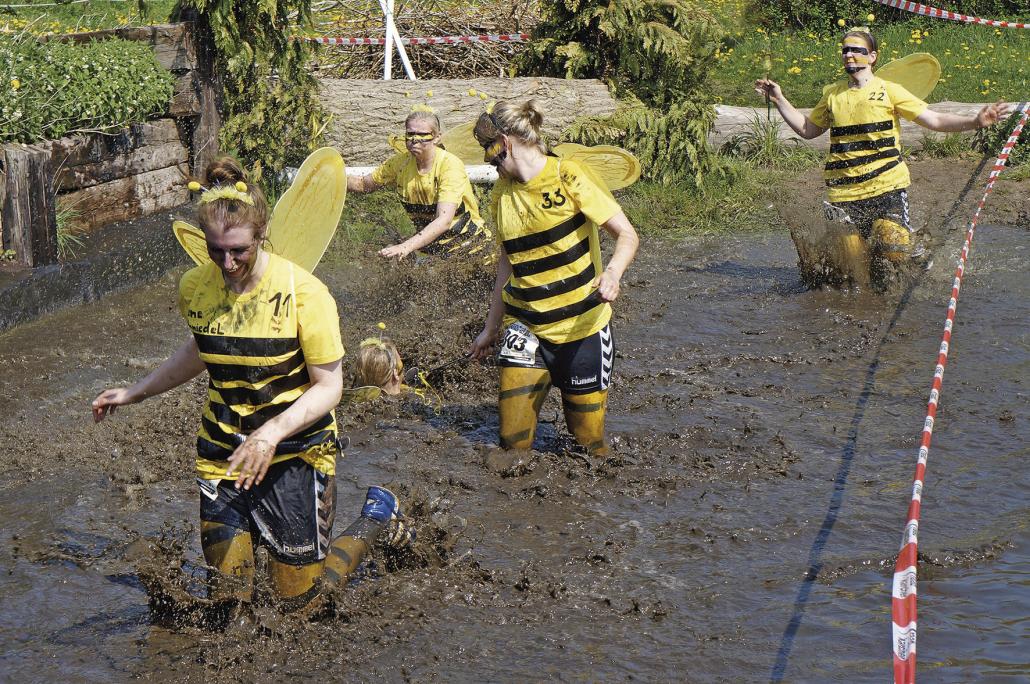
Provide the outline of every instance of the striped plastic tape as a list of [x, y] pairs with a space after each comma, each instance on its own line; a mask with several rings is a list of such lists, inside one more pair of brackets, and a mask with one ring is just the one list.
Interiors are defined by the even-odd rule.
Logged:
[[889, 7], [933, 18], [937, 18], [972, 24], [977, 24], [1001, 28], [1010, 28], [1025, 29], [1030, 28], [1030, 23], [987, 19], [972, 16], [906, 0], [873, 0], [878, 3]]
[[[459, 36], [425, 37], [402, 37], [401, 42], [406, 45], [420, 45], [453, 44], [484, 42], [522, 42], [529, 39], [529, 34], [523, 33], [513, 34], [490, 34]], [[299, 37], [299, 39], [326, 45], [342, 46], [361, 45], [385, 45], [386, 38], [358, 37], [335, 37], [324, 36], [320, 37]]]

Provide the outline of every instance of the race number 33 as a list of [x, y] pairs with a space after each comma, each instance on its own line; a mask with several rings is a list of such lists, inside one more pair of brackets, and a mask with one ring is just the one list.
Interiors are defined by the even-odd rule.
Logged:
[[553, 191], [553, 201], [551, 197], [552, 193], [546, 192], [542, 192], [543, 201], [541, 205], [542, 209], [548, 209], [554, 207], [558, 207], [562, 206], [567, 202], [566, 197], [562, 194], [560, 186]]

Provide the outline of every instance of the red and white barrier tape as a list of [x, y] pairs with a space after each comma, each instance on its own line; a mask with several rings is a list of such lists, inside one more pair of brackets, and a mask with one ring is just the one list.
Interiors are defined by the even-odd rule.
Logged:
[[934, 18], [946, 19], [964, 23], [977, 24], [1001, 28], [1009, 28], [1026, 29], [1030, 28], [1030, 23], [985, 19], [905, 0], [873, 0], [877, 3], [901, 10]]
[[[522, 33], [514, 34], [491, 34], [460, 36], [426, 37], [405, 37], [400, 40], [405, 45], [420, 45], [455, 44], [481, 42], [522, 42], [529, 39], [529, 34]], [[363, 45], [385, 45], [386, 38], [356, 37], [296, 37], [299, 39], [326, 45], [342, 46]]]
[[996, 159], [983, 195], [970, 221], [954, 279], [925, 419], [905, 528], [893, 578], [892, 605], [893, 668], [895, 684], [914, 684], [916, 665], [916, 594], [918, 557], [917, 546], [920, 506], [926, 466], [948, 353], [961, 282], [978, 219], [997, 178], [1001, 174], [1030, 114], [1030, 103], [1024, 101], [1016, 110], [1022, 113], [1020, 119]]

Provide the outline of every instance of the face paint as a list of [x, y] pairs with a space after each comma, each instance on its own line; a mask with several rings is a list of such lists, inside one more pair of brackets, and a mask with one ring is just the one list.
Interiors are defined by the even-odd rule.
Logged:
[[484, 160], [498, 169], [507, 157], [507, 151], [505, 147], [503, 139], [499, 138], [490, 143], [484, 145]]
[[871, 64], [869, 57], [870, 51], [861, 39], [855, 38], [847, 38], [842, 47], [842, 59], [844, 63], [845, 71], [850, 74], [858, 73]]
[[436, 136], [436, 134], [431, 132], [427, 133], [415, 132], [406, 132], [404, 138], [406, 142], [416, 144], [422, 142], [427, 142], [433, 140]]

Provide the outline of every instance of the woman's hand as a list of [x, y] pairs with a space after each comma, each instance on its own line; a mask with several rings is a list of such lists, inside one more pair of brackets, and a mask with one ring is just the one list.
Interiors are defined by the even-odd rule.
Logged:
[[115, 413], [116, 407], [136, 403], [141, 399], [134, 396], [132, 392], [132, 388], [122, 387], [120, 388], [109, 388], [100, 393], [93, 401], [91, 405], [94, 421], [97, 423], [101, 422], [107, 415]]
[[606, 270], [594, 281], [593, 285], [597, 290], [602, 301], [607, 302], [612, 302], [619, 296], [621, 284], [619, 277], [607, 270]]
[[987, 127], [996, 123], [1006, 116], [1011, 110], [1011, 106], [1000, 100], [997, 102], [986, 106], [976, 115], [976, 123], [979, 128]]
[[231, 476], [235, 470], [240, 470], [236, 482], [236, 489], [250, 490], [251, 486], [260, 484], [266, 474], [274, 456], [277, 444], [261, 437], [256, 432], [235, 450], [228, 460], [229, 466], [225, 475]]
[[396, 257], [398, 260], [402, 259], [413, 251], [407, 247], [405, 242], [396, 245], [392, 245], [382, 249], [378, 252], [379, 256], [386, 258], [392, 258]]
[[475, 339], [469, 348], [468, 353], [471, 357], [477, 360], [481, 360], [486, 358], [490, 355], [498, 337], [497, 331], [487, 327], [486, 326]]
[[769, 99], [774, 103], [778, 103], [782, 96], [782, 91], [778, 83], [767, 78], [763, 78], [755, 81], [754, 88], [757, 93]]

